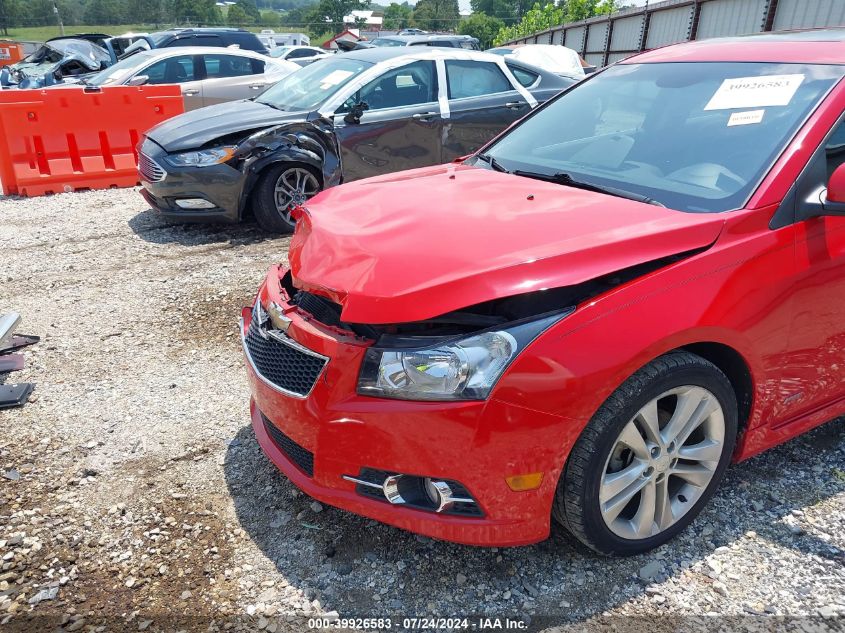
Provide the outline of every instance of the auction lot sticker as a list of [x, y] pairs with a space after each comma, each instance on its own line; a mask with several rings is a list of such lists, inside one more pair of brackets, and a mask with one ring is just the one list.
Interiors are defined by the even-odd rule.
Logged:
[[721, 85], [705, 107], [704, 110], [717, 110], [741, 108], [758, 108], [770, 106], [783, 106], [788, 105], [804, 78], [804, 74], [791, 74], [725, 79]]
[[11, 59], [11, 55], [10, 50], [9, 48], [0, 47], [0, 60], [9, 60]]

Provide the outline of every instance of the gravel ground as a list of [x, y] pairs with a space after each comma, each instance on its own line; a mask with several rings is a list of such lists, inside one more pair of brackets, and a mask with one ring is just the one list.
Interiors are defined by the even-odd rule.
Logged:
[[720, 493], [691, 529], [653, 554], [622, 560], [601, 559], [583, 551], [561, 533], [536, 546], [508, 549], [479, 549], [432, 541], [324, 506], [302, 495], [261, 455], [248, 422], [248, 392], [235, 325], [240, 307], [248, 302], [270, 264], [285, 259], [288, 239], [268, 239], [254, 227], [169, 226], [151, 213], [135, 190], [114, 190], [29, 199], [0, 199], [0, 313], [15, 309], [24, 316], [20, 332], [41, 335], [42, 343], [26, 351], [27, 367], [7, 380], [37, 382], [32, 401], [23, 408], [0, 412], [0, 622], [9, 630], [233, 630], [304, 631], [308, 616], [391, 617], [393, 630], [404, 630], [402, 617], [468, 616], [480, 631], [478, 617], [513, 618], [521, 630], [598, 630], [611, 627], [652, 631], [758, 628], [842, 629], [845, 619], [845, 427], [841, 420], [731, 469]]

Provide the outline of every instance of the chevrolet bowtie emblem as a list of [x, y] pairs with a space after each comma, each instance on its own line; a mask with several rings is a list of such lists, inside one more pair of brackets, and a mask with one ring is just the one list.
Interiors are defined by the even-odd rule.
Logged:
[[292, 320], [284, 314], [281, 306], [274, 302], [270, 302], [268, 309], [269, 317], [274, 329], [286, 332], [289, 328]]

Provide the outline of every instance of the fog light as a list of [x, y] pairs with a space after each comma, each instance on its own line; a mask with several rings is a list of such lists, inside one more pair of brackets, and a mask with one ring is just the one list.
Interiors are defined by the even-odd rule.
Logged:
[[527, 474], [510, 476], [505, 478], [507, 484], [512, 491], [524, 491], [533, 490], [537, 488], [541, 485], [544, 472], [536, 472]]
[[202, 198], [193, 198], [189, 199], [179, 199], [174, 202], [179, 208], [190, 210], [215, 208], [214, 204]]

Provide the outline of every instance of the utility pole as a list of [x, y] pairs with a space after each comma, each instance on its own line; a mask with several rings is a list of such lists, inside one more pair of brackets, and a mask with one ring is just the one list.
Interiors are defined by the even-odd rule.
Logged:
[[62, 20], [59, 11], [56, 0], [54, 0], [53, 5], [53, 11], [57, 19], [60, 30], [60, 33], [63, 37], [65, 34], [65, 32]]

